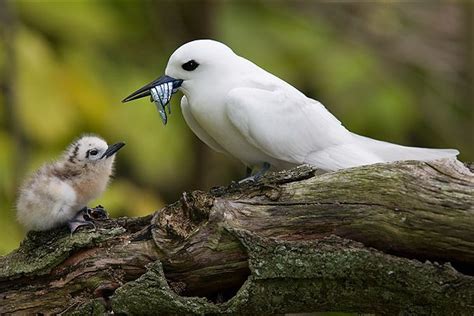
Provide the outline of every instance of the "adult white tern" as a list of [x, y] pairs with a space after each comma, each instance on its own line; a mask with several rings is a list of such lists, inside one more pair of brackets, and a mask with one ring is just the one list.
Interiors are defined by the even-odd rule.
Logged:
[[184, 94], [181, 100], [182, 113], [189, 127], [203, 142], [216, 151], [234, 156], [244, 163], [249, 170], [260, 167], [259, 175], [270, 167], [277, 169], [283, 169], [302, 164], [309, 164], [328, 171], [370, 164], [403, 160], [420, 160], [424, 161], [457, 156], [459, 152], [453, 149], [433, 149], [408, 147], [372, 139], [350, 132], [319, 102], [306, 96], [294, 87], [246, 59], [235, 54], [228, 46], [214, 40], [195, 40], [182, 45], [171, 55], [165, 71], [165, 75], [138, 90], [123, 100], [125, 102], [150, 95], [157, 104], [164, 123], [166, 124], [166, 115], [165, 108], [173, 93], [180, 89]]

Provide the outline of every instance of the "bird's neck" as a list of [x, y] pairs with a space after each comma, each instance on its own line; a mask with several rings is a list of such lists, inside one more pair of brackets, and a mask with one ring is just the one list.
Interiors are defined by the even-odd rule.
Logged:
[[97, 198], [102, 194], [106, 187], [113, 170], [113, 166], [114, 156], [104, 161], [93, 163], [80, 164], [67, 162], [63, 164], [62, 168], [58, 168], [66, 176], [65, 178], [75, 190], [77, 198], [77, 203], [82, 207], [87, 205], [92, 200]]

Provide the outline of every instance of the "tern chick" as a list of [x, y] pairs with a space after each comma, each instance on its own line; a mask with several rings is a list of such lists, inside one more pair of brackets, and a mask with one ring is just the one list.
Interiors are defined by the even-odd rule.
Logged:
[[90, 222], [91, 216], [87, 212], [87, 203], [99, 197], [104, 191], [112, 174], [115, 155], [125, 144], [120, 142], [110, 146], [101, 138], [94, 136], [83, 136], [70, 145], [59, 160], [49, 164], [44, 165], [25, 181], [21, 188], [17, 204], [17, 219], [27, 230], [42, 231], [68, 224], [69, 228], [73, 233], [79, 226], [94, 225]]

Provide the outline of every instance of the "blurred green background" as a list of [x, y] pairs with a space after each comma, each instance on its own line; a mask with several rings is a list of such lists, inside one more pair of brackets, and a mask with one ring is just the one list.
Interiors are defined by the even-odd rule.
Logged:
[[233, 159], [214, 153], [199, 141], [186, 125], [178, 109], [180, 96], [175, 96], [172, 101], [174, 111], [167, 126], [163, 126], [154, 107], [145, 100], [122, 104], [120, 99], [163, 73], [168, 57], [178, 46], [192, 39], [213, 38], [228, 44], [238, 53], [294, 85], [309, 96], [319, 100], [351, 130], [367, 136], [408, 145], [460, 149], [461, 160], [474, 161], [474, 7], [472, 2], [335, 3], [310, 1], [14, 1], [0, 0], [0, 255], [17, 247], [25, 234], [15, 221], [14, 203], [19, 185], [24, 177], [45, 162], [56, 158], [73, 139], [86, 132], [99, 134], [109, 142], [124, 141], [128, 144], [117, 157], [116, 177], [103, 197], [91, 204], [103, 204], [113, 216], [136, 216], [148, 214], [179, 198], [181, 191], [229, 184], [231, 180], [243, 177], [245, 168]]

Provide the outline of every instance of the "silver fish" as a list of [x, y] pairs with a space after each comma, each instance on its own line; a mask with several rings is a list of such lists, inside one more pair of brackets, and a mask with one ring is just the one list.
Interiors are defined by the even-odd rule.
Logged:
[[168, 106], [168, 114], [171, 114], [171, 106], [170, 101], [172, 94], [177, 93], [177, 88], [173, 88], [173, 82], [167, 82], [156, 86], [150, 89], [151, 97], [152, 101], [156, 104], [157, 109], [164, 125], [166, 125], [167, 121], [166, 107]]
[[162, 89], [159, 88], [162, 86], [158, 86], [150, 89], [151, 96], [152, 102], [153, 100], [159, 113], [161, 119], [164, 125], [168, 124], [167, 123], [167, 116], [165, 108], [165, 105], [162, 94]]

